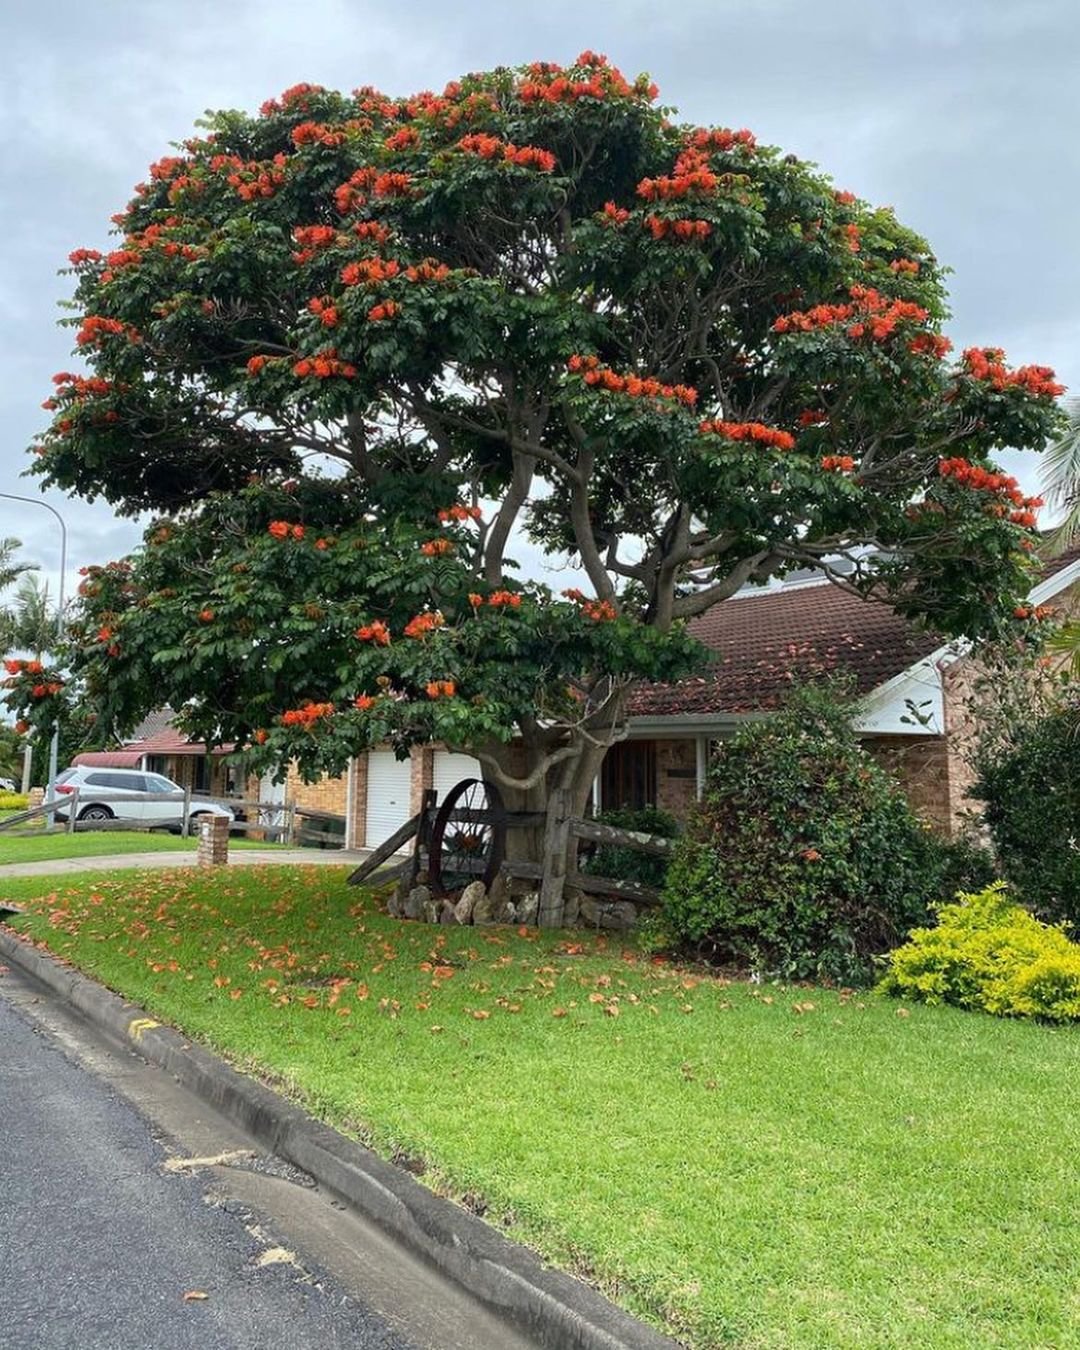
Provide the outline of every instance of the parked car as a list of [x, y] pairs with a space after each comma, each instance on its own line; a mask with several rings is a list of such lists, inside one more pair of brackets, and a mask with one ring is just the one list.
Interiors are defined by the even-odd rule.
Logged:
[[0, 791], [14, 793], [18, 790], [14, 780], [0, 776]]
[[[145, 822], [160, 822], [160, 828], [180, 829], [184, 810], [184, 788], [161, 775], [141, 771], [74, 766], [63, 771], [56, 780], [57, 794], [69, 795], [78, 790], [77, 820], [106, 820], [112, 818]], [[188, 807], [192, 822], [205, 815], [226, 816], [232, 821], [234, 814], [227, 806], [193, 796]], [[173, 800], [148, 800], [157, 794], [173, 794]], [[56, 813], [58, 819], [67, 820], [69, 814], [60, 807]], [[103, 800], [94, 799], [98, 793]]]

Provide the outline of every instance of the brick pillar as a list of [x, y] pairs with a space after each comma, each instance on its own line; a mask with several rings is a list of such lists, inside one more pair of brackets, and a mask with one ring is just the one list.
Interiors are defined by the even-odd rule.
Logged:
[[351, 786], [351, 795], [345, 807], [348, 817], [347, 832], [348, 846], [355, 848], [363, 848], [366, 844], [367, 775], [368, 771], [368, 754], [363, 752], [352, 761]]
[[227, 816], [209, 815], [198, 820], [199, 836], [197, 851], [197, 861], [199, 866], [211, 866], [228, 864], [229, 826], [230, 822]]
[[44, 787], [32, 787], [29, 792], [28, 797], [28, 807], [33, 808], [39, 806], [43, 803], [45, 796], [45, 791]]

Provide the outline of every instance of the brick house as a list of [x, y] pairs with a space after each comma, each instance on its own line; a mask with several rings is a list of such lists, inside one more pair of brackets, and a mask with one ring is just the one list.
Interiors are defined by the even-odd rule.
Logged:
[[[691, 630], [715, 655], [705, 673], [670, 685], [645, 685], [633, 698], [628, 738], [609, 750], [594, 790], [596, 808], [654, 805], [684, 816], [702, 789], [711, 754], [744, 721], [769, 715], [795, 680], [833, 672], [849, 674], [862, 701], [856, 725], [864, 745], [896, 774], [918, 812], [939, 829], [950, 832], [971, 803], [964, 797], [970, 781], [962, 749], [969, 731], [966, 693], [975, 670], [963, 643], [947, 643], [907, 622], [885, 604], [863, 600], [817, 577], [740, 594], [692, 622]], [[376, 847], [417, 811], [424, 789], [435, 788], [441, 798], [461, 778], [481, 776], [475, 758], [437, 746], [416, 747], [404, 762], [382, 747], [354, 759], [346, 775], [305, 785], [292, 765], [284, 782], [246, 781], [225, 761], [231, 746], [211, 752], [174, 732], [168, 709], [150, 718], [121, 750], [77, 757], [77, 761], [151, 769], [200, 791], [295, 803], [298, 807], [344, 817], [347, 848]], [[1062, 613], [1080, 610], [1080, 547], [1054, 561], [1030, 594], [1030, 604], [1053, 603]]]

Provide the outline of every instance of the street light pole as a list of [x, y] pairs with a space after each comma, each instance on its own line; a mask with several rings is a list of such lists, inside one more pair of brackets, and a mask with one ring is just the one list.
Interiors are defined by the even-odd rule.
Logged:
[[[63, 629], [65, 597], [65, 581], [67, 550], [67, 526], [61, 514], [49, 503], [40, 499], [0, 491], [0, 497], [42, 507], [49, 511], [56, 519], [60, 527], [61, 536], [60, 567], [57, 600], [57, 636], [61, 636]], [[46, 792], [47, 801], [54, 801], [56, 796], [55, 786], [58, 766], [59, 732], [59, 724], [57, 720], [54, 724], [50, 743], [48, 781]]]

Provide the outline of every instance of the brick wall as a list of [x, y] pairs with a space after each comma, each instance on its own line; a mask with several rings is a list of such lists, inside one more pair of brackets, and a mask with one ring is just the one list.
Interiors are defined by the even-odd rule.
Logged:
[[925, 820], [943, 833], [950, 833], [954, 826], [955, 811], [951, 781], [953, 752], [945, 736], [886, 736], [865, 737], [861, 744], [900, 783], [914, 810]]
[[295, 764], [291, 764], [285, 784], [286, 799], [300, 807], [342, 816], [346, 814], [348, 794], [347, 775], [331, 778], [324, 776], [312, 783], [304, 783]]
[[656, 767], [656, 803], [659, 808], [671, 813], [681, 820], [686, 818], [696, 802], [697, 784], [697, 752], [695, 739], [690, 738], [685, 739], [659, 740], [655, 741]]

